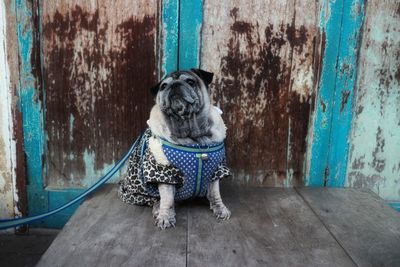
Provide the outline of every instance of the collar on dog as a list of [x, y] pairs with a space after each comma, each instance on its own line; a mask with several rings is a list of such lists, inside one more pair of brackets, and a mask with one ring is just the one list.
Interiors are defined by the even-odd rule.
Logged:
[[159, 137], [161, 141], [162, 145], [170, 147], [175, 149], [180, 150], [187, 152], [200, 153], [204, 153], [213, 152], [221, 149], [225, 146], [223, 142], [206, 145], [195, 144], [189, 145], [180, 145], [172, 143], [168, 141], [163, 138]]

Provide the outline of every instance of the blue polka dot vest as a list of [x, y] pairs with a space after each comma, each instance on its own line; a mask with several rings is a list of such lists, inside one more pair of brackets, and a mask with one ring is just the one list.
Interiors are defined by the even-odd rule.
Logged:
[[[203, 197], [206, 195], [209, 183], [210, 183], [214, 173], [225, 158], [225, 148], [223, 142], [206, 146], [194, 145], [190, 145], [186, 146], [173, 144], [165, 140], [161, 139], [163, 151], [170, 163], [177, 168], [183, 173], [185, 179], [183, 185], [176, 189], [175, 200], [182, 200], [197, 197]], [[151, 192], [153, 196], [156, 192]]]

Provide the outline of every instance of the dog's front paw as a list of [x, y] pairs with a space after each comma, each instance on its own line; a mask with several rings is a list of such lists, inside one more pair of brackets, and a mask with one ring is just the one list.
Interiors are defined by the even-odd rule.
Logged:
[[159, 228], [164, 230], [165, 229], [171, 227], [175, 227], [175, 225], [176, 221], [174, 212], [169, 212], [165, 213], [159, 212], [155, 218], [155, 225]]
[[230, 218], [231, 214], [230, 210], [223, 204], [221, 205], [211, 205], [210, 208], [213, 212], [217, 219], [224, 220], [228, 220]]

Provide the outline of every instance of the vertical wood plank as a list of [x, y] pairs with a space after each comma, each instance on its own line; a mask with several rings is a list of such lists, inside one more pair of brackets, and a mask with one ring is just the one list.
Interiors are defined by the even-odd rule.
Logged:
[[227, 148], [228, 161], [234, 170], [236, 182], [272, 186], [289, 186], [303, 183], [303, 160], [306, 149], [306, 141], [309, 118], [314, 100], [314, 89], [317, 83], [321, 54], [321, 44], [323, 39], [319, 30], [320, 4], [314, 1], [254, 1], [204, 1], [204, 17], [202, 30], [201, 67], [215, 73], [215, 80], [211, 87], [212, 101], [224, 111], [223, 117], [228, 127]]
[[364, 0], [342, 0], [340, 1], [324, 1], [321, 16], [321, 28], [326, 39], [320, 86], [315, 101], [316, 109], [312, 127], [312, 134], [309, 140], [310, 147], [306, 178], [306, 184], [313, 186], [343, 186], [345, 181], [348, 150], [348, 136], [350, 131], [352, 115], [352, 101], [357, 69], [357, 61], [360, 39], [360, 35], [364, 14]]
[[365, 6], [364, 5], [364, 0], [344, 0], [343, 5], [343, 10], [342, 14], [343, 18], [341, 30], [340, 45], [336, 69], [335, 94], [332, 103], [334, 103], [332, 114], [332, 118], [329, 159], [328, 163], [329, 169], [329, 173], [327, 182], [327, 186], [343, 187], [345, 183], [349, 149], [349, 137], [353, 114], [353, 101], [356, 83], [356, 77], [358, 66], [358, 58], [360, 49], [360, 45]]
[[182, 70], [193, 68], [198, 68], [200, 63], [200, 49], [201, 31], [203, 16], [202, 18], [203, 10], [203, 0], [179, 0], [180, 7], [179, 26], [179, 63], [178, 68]]
[[163, 48], [160, 52], [162, 56], [161, 59], [162, 69], [163, 75], [178, 70], [178, 56], [179, 52], [178, 48], [179, 44], [179, 8], [180, 10], [179, 0], [162, 0], [162, 29], [160, 32], [163, 43]]
[[322, 70], [317, 93], [316, 91], [315, 107], [315, 111], [310, 131], [311, 135], [308, 141], [310, 145], [307, 162], [306, 178], [306, 184], [312, 186], [323, 186], [325, 183], [325, 173], [327, 166], [331, 125], [332, 109], [336, 75], [336, 64], [339, 51], [340, 35], [340, 26], [342, 22], [343, 0], [338, 1], [324, 0], [322, 3], [322, 7], [320, 19], [321, 31], [325, 39], [322, 64]]
[[29, 180], [28, 191], [29, 215], [35, 215], [44, 212], [48, 210], [48, 192], [44, 191], [43, 176], [43, 162], [44, 136], [43, 112], [42, 97], [40, 91], [40, 84], [38, 76], [40, 68], [39, 62], [35, 56], [35, 52], [37, 47], [34, 41], [37, 30], [35, 23], [37, 16], [37, 6], [35, 6], [36, 1], [28, 1], [16, 0], [15, 4], [17, 20], [16, 28], [18, 40], [19, 66], [19, 86], [18, 90], [19, 104], [22, 115], [24, 147], [26, 158], [26, 172]]
[[384, 199], [394, 201], [400, 201], [400, 159], [399, 155], [400, 147], [400, 57], [400, 3], [396, 1], [370, 1], [367, 5], [365, 22], [359, 62], [359, 71], [353, 112], [354, 116], [350, 141], [350, 151], [346, 186], [371, 189]]
[[8, 50], [7, 41], [8, 37], [7, 33], [6, 8], [4, 1], [0, 1], [0, 6], [0, 84], [0, 154], [0, 218], [14, 218], [14, 210], [18, 211], [19, 210], [14, 208], [14, 193], [16, 188], [15, 179], [15, 144], [13, 141], [13, 120], [11, 112], [12, 110], [12, 98], [11, 94], [12, 90], [10, 86], [10, 71], [8, 63]]
[[162, 36], [163, 48], [160, 52], [161, 55], [162, 75], [164, 75], [174, 71], [178, 69], [178, 60], [179, 32], [179, 0], [162, 0], [162, 28], [160, 32]]
[[13, 142], [15, 142], [15, 188], [16, 188], [14, 192], [16, 196], [14, 197], [15, 213], [17, 215], [27, 215], [28, 209], [28, 205], [26, 168], [24, 146], [23, 144], [24, 140], [23, 135], [22, 116], [20, 107], [19, 90], [20, 86], [19, 75], [19, 48], [17, 32], [17, 21], [15, 4], [16, 4], [14, 0], [5, 1], [6, 22], [7, 42], [7, 59], [10, 72], [9, 71], [10, 79], [10, 85], [9, 89], [11, 94], [11, 101], [12, 121]]
[[158, 27], [158, 1], [137, 1], [117, 0], [111, 7], [107, 1], [73, 0], [75, 1], [43, 1], [42, 23], [43, 27], [43, 39], [44, 89], [46, 109], [47, 153], [47, 183], [50, 188], [80, 188], [88, 186], [118, 159], [135, 138], [145, 127], [149, 112], [153, 101], [148, 89], [156, 83], [158, 60], [157, 49]]
[[[318, 85], [321, 65], [322, 51], [325, 40], [318, 27], [320, 8], [319, 2], [298, 1], [294, 1], [293, 10], [293, 15], [290, 28], [291, 52], [289, 59], [291, 64], [290, 75], [289, 93], [290, 97], [288, 101], [288, 125], [287, 158], [286, 177], [284, 181], [284, 186], [294, 186], [303, 184], [304, 174], [303, 166], [306, 159], [306, 138], [309, 134], [309, 123], [312, 112], [315, 90]], [[312, 10], [313, 15], [302, 15], [305, 10]], [[304, 46], [297, 46], [303, 37], [305, 40]]]

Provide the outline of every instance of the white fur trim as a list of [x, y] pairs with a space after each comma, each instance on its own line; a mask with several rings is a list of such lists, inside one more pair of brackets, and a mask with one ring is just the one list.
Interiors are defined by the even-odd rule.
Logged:
[[162, 145], [159, 139], [154, 137], [150, 137], [149, 140], [149, 147], [150, 151], [153, 155], [157, 163], [164, 165], [170, 165], [170, 163], [164, 153], [162, 147]]
[[[169, 141], [173, 143], [177, 143], [176, 140], [172, 140], [170, 131], [164, 120], [162, 113], [158, 105], [157, 104], [153, 106], [151, 111], [149, 120], [146, 122], [154, 135], [164, 138]], [[212, 135], [207, 142], [214, 143], [221, 142], [225, 139], [226, 135], [226, 131], [227, 129], [223, 121], [220, 113], [218, 108], [214, 106], [210, 106], [209, 112], [209, 116], [212, 122], [212, 125], [210, 130]], [[185, 139], [180, 139], [178, 143], [183, 145], [192, 143], [193, 141], [191, 139], [183, 138]]]
[[220, 108], [216, 106], [211, 106], [216, 109], [221, 116], [223, 113], [223, 112]]
[[212, 142], [223, 142], [226, 137], [226, 131], [227, 129], [225, 125], [221, 116], [220, 109], [214, 106], [211, 106], [210, 113], [210, 118], [213, 123], [213, 124], [210, 130], [212, 134]]

